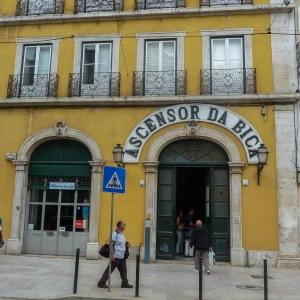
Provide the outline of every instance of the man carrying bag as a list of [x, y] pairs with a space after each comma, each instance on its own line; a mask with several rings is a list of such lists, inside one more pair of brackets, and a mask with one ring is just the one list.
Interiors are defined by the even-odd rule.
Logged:
[[[112, 254], [111, 258], [112, 262], [111, 267], [111, 274], [117, 267], [120, 274], [122, 281], [121, 288], [133, 288], [133, 285], [128, 283], [127, 274], [126, 257], [125, 255], [126, 249], [131, 247], [130, 243], [126, 243], [125, 237], [123, 233], [126, 225], [124, 221], [118, 221], [116, 231], [112, 235]], [[97, 285], [100, 288], [108, 288], [107, 284], [106, 286], [107, 279], [108, 281], [109, 265], [104, 272], [102, 276]]]

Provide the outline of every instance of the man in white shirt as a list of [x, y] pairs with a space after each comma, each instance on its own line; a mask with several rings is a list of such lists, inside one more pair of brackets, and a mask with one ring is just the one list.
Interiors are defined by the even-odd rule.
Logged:
[[[118, 268], [122, 281], [121, 288], [133, 288], [133, 285], [128, 283], [127, 274], [127, 270], [126, 261], [127, 257], [125, 256], [126, 248], [126, 244], [128, 248], [131, 247], [130, 243], [126, 243], [126, 239], [123, 233], [126, 225], [124, 221], [120, 221], [117, 223], [117, 227], [115, 231], [112, 235], [112, 256], [111, 273], [117, 268]], [[100, 288], [109, 288], [106, 284], [108, 277], [109, 267], [107, 267], [97, 285]]]

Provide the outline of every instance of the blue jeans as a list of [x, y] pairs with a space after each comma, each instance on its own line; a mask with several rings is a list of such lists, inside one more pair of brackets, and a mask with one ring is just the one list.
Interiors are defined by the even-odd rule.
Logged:
[[177, 236], [176, 251], [176, 253], [183, 253], [184, 241], [184, 231], [182, 231], [176, 230]]

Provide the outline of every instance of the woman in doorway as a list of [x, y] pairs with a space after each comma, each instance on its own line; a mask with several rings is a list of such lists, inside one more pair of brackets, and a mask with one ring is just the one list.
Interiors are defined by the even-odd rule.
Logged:
[[180, 211], [176, 219], [176, 221], [177, 231], [176, 229], [177, 235], [176, 251], [176, 255], [178, 255], [183, 254], [184, 240], [184, 226], [183, 215], [183, 211]]
[[4, 242], [2, 233], [3, 229], [2, 219], [0, 216], [0, 248], [2, 248], [2, 246], [3, 246], [5, 242]]

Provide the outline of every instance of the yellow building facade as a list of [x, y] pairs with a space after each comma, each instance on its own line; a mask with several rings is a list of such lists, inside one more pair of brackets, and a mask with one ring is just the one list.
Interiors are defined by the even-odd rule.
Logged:
[[[211, 232], [217, 260], [243, 266], [259, 264], [266, 257], [274, 266], [296, 266], [299, 260], [299, 223], [295, 166], [292, 161], [295, 145], [293, 104], [297, 101], [296, 57], [293, 37], [283, 34], [293, 28], [293, 7], [266, 1], [229, 2], [223, 1], [136, 1], [46, 0], [21, 0], [2, 4], [0, 10], [0, 56], [2, 60], [0, 76], [0, 156], [2, 196], [0, 200], [0, 216], [3, 221], [5, 246], [1, 251], [8, 254], [31, 253], [35, 254], [72, 255], [79, 246], [82, 255], [90, 259], [98, 259], [98, 249], [109, 237], [111, 194], [102, 192], [103, 166], [115, 166], [112, 151], [117, 143], [123, 145], [126, 174], [126, 193], [115, 195], [114, 223], [121, 219], [126, 221], [126, 237], [133, 245], [131, 258], [138, 252], [151, 259], [176, 259], [176, 218], [179, 212], [194, 208], [194, 219], [202, 219]], [[258, 151], [264, 143], [269, 154], [266, 166], [258, 161]]]

